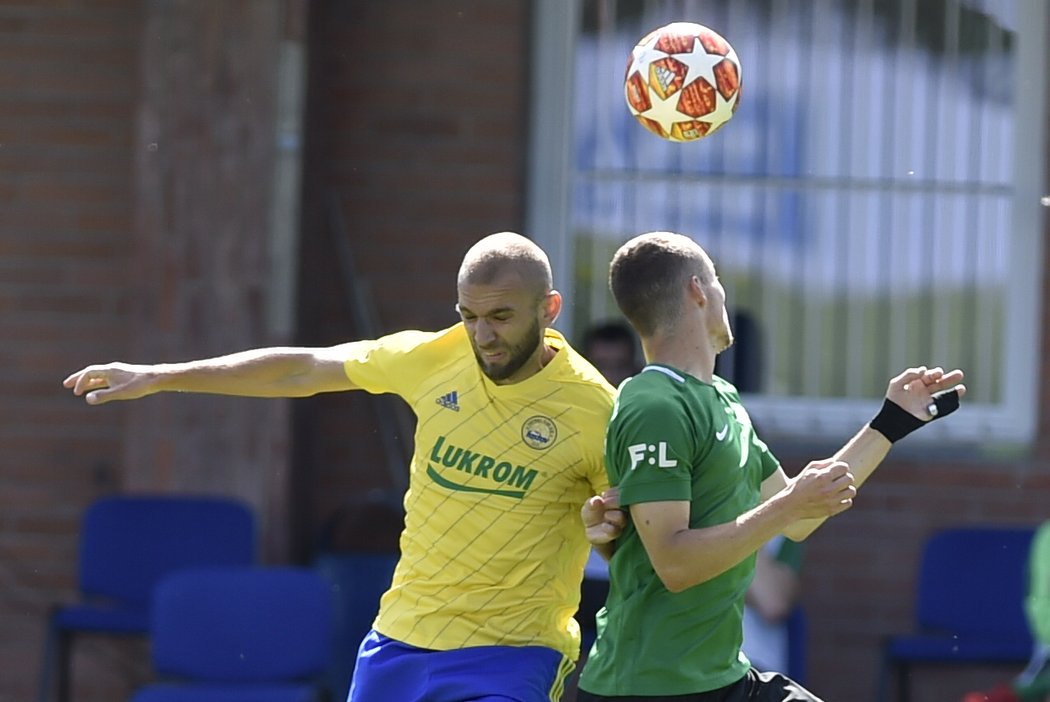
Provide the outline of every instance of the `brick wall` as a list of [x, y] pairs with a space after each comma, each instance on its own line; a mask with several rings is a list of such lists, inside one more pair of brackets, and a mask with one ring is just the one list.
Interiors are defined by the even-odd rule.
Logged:
[[[0, 377], [6, 389], [0, 400], [0, 621], [0, 701], [33, 700], [44, 627], [43, 612], [50, 601], [72, 595], [76, 529], [84, 504], [122, 484], [119, 448], [124, 410], [87, 413], [60, 390], [61, 379], [89, 359], [115, 357], [128, 343], [126, 317], [129, 301], [126, 286], [132, 218], [131, 125], [136, 102], [139, 2], [9, 2], [0, 9], [0, 205]], [[127, 678], [127, 662], [136, 659], [129, 652], [88, 643], [82, 656], [114, 662], [109, 677]], [[90, 688], [100, 681], [84, 678]]]
[[[393, 0], [382, 2], [316, 2], [313, 26], [307, 189], [308, 224], [304, 230], [301, 273], [300, 342], [307, 344], [329, 344], [372, 335], [356, 323], [324, 214], [328, 194], [336, 197], [360, 277], [374, 299], [376, 334], [404, 328], [438, 329], [455, 322], [455, 276], [463, 253], [483, 234], [522, 227], [527, 110], [525, 106], [529, 16], [527, 2], [474, 0], [434, 3]], [[378, 437], [377, 414], [384, 401], [353, 393], [296, 402], [299, 421], [296, 475], [308, 482], [302, 488], [311, 507], [303, 510], [301, 541], [308, 550], [323, 520], [339, 506], [371, 489], [389, 489], [393, 483]]]
[[[873, 692], [878, 671], [878, 646], [885, 635], [910, 632], [917, 565], [923, 541], [937, 528], [967, 524], [1034, 525], [1046, 518], [1050, 495], [1050, 479], [1043, 461], [1025, 460], [1007, 464], [991, 463], [900, 460], [891, 457], [863, 487], [853, 509], [827, 523], [807, 541], [803, 600], [811, 619], [810, 678], [813, 688], [829, 700], [874, 700]], [[969, 674], [951, 670], [923, 669], [916, 673], [915, 702], [955, 701], [968, 689], [987, 687], [1015, 673], [1008, 668], [993, 668]]]
[[[0, 486], [0, 701], [35, 698], [47, 606], [75, 596], [76, 543], [80, 517], [88, 504], [100, 495], [122, 491], [199, 492], [234, 494], [255, 505], [270, 558], [283, 552], [289, 419], [282, 403], [193, 399], [150, 398], [137, 405], [89, 408], [60, 387], [63, 376], [88, 363], [115, 360], [172, 360], [220, 353], [274, 341], [266, 325], [268, 203], [273, 180], [275, 51], [295, 3], [280, 0], [185, 4], [76, 0], [59, 3], [14, 0], [0, 7], [0, 90], [0, 324], [4, 342], [0, 349], [5, 384], [0, 439], [4, 448]], [[150, 675], [145, 644], [97, 637], [79, 639], [74, 660], [76, 700], [121, 700]]]

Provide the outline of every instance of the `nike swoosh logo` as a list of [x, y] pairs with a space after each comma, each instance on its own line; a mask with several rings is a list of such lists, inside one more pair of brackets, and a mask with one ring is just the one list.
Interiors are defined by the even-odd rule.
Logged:
[[726, 423], [720, 431], [716, 432], [715, 436], [718, 441], [724, 440], [728, 432], [728, 425]]
[[523, 499], [525, 495], [525, 491], [494, 489], [489, 489], [459, 484], [442, 477], [428, 462], [427, 474], [438, 484], [451, 490], [458, 491], [489, 494], [507, 497], [517, 499]]

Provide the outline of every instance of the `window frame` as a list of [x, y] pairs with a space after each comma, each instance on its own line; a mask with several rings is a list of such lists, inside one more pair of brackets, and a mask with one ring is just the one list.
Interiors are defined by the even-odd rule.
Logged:
[[[1043, 200], [1046, 190], [1047, 80], [1050, 7], [1042, 0], [1017, 0], [1016, 128], [1012, 206], [1012, 231], [1009, 257], [1011, 274], [1007, 288], [1008, 304], [999, 381], [1007, 384], [998, 403], [969, 404], [948, 422], [937, 422], [907, 441], [926, 443], [946, 439], [969, 444], [980, 443], [990, 451], [1027, 451], [1036, 436], [1041, 381], [1042, 307], [1045, 294]], [[575, 267], [571, 225], [573, 93], [573, 65], [583, 0], [535, 0], [532, 19], [529, 149], [526, 202], [526, 232], [551, 255], [556, 286], [567, 300], [557, 326], [564, 331], [573, 329], [574, 300], [577, 293], [573, 272]], [[879, 398], [849, 399], [782, 397], [752, 394], [745, 397], [749, 410], [768, 435], [795, 436], [817, 441], [847, 438], [872, 416]]]

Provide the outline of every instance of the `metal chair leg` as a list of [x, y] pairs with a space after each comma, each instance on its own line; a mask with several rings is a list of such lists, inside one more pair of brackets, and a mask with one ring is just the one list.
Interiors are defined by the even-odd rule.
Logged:
[[910, 702], [910, 675], [910, 666], [904, 663], [897, 662], [897, 702]]
[[72, 655], [73, 633], [68, 631], [58, 631], [56, 643], [56, 668], [57, 676], [56, 685], [58, 702], [69, 702], [72, 683]]
[[878, 677], [876, 683], [876, 694], [875, 698], [876, 702], [890, 702], [890, 682], [893, 677], [894, 669], [893, 661], [889, 657], [885, 649], [883, 649], [879, 664]]
[[57, 645], [57, 631], [55, 621], [55, 613], [53, 609], [48, 614], [41, 668], [37, 698], [38, 702], [50, 702], [51, 682], [53, 676], [55, 661], [55, 649]]

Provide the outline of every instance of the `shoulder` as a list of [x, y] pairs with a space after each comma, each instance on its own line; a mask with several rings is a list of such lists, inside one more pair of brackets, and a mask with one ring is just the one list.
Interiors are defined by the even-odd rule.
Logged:
[[659, 404], [703, 401], [717, 397], [714, 386], [707, 384], [667, 366], [655, 365], [648, 365], [641, 372], [623, 382], [619, 390], [620, 395], [640, 404], [654, 403]]
[[637, 375], [626, 380], [620, 386], [614, 411], [614, 420], [620, 425], [676, 426], [693, 430], [709, 425], [718, 398], [713, 387], [665, 366], [650, 365]]
[[400, 355], [416, 357], [427, 356], [443, 356], [463, 353], [466, 337], [462, 324], [457, 324], [451, 327], [438, 331], [404, 330], [380, 337], [373, 342], [374, 348], [390, 355]]
[[328, 357], [343, 364], [344, 372], [354, 381], [365, 383], [365, 376], [384, 375], [391, 381], [405, 373], [415, 379], [422, 373], [453, 364], [462, 358], [473, 358], [461, 324], [440, 331], [432, 332], [413, 330], [398, 331], [375, 339], [356, 341], [333, 347], [325, 351]]
[[738, 402], [740, 401], [739, 392], [737, 388], [731, 383], [725, 379], [715, 374], [712, 379], [712, 386], [716, 388], [722, 393], [727, 395]]
[[560, 334], [548, 329], [547, 342], [558, 349], [558, 353], [565, 356], [564, 366], [559, 379], [570, 386], [573, 396], [606, 410], [610, 410], [617, 392], [593, 365], [570, 345]]

